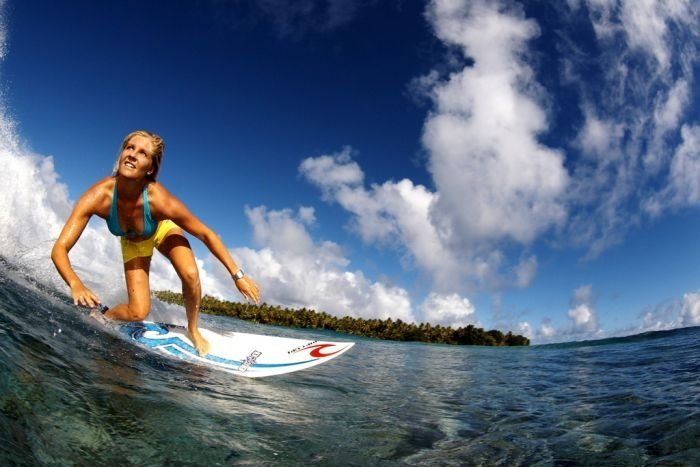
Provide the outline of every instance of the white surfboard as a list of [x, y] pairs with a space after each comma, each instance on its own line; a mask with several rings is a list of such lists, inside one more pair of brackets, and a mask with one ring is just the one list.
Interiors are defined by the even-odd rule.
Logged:
[[271, 376], [303, 370], [329, 361], [341, 355], [353, 346], [354, 342], [335, 342], [299, 339], [234, 332], [225, 335], [200, 327], [200, 332], [210, 343], [210, 353], [203, 357], [198, 354], [187, 334], [186, 328], [182, 326], [146, 321], [142, 322], [127, 322], [116, 321], [105, 323], [115, 328], [119, 334], [148, 348], [172, 357], [202, 364], [240, 376], [255, 378]]

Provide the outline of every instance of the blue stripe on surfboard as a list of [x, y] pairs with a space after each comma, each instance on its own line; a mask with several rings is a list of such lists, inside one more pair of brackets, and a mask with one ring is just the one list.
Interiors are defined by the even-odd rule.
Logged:
[[[203, 357], [199, 356], [194, 348], [178, 338], [173, 338], [166, 340], [159, 340], [159, 342], [167, 342], [166, 345], [155, 345], [151, 347], [165, 350], [171, 354], [188, 360], [197, 361], [204, 359], [208, 361], [224, 365], [240, 367], [242, 365], [242, 361], [229, 360], [221, 357], [210, 355]], [[270, 368], [285, 367], [305, 364], [316, 360], [317, 359], [305, 360], [307, 361], [274, 364], [256, 363], [251, 364], [250, 367], [257, 368]], [[180, 342], [170, 342], [176, 340]], [[141, 338], [144, 340], [148, 338]]]
[[[161, 335], [168, 334], [168, 329], [164, 326], [154, 323], [132, 322], [118, 326], [120, 331], [133, 340], [154, 349], [161, 349], [173, 355], [187, 360], [198, 361], [203, 359], [215, 364], [239, 367], [244, 363], [242, 361], [232, 360], [209, 354], [202, 358], [193, 346], [185, 342], [179, 337], [172, 337], [165, 339], [158, 339], [145, 337], [144, 333], [148, 331], [156, 332]], [[254, 363], [249, 367], [258, 368], [271, 368], [286, 367], [305, 364], [318, 359], [311, 359], [306, 361], [287, 363]]]

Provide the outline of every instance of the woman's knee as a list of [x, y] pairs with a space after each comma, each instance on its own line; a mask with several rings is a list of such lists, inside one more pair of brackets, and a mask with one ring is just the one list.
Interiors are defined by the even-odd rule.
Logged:
[[132, 321], [141, 321], [145, 319], [148, 315], [150, 311], [150, 301], [143, 303], [128, 303], [128, 309], [129, 315]]
[[195, 266], [185, 268], [178, 273], [181, 279], [183, 286], [190, 289], [195, 289], [200, 287], [200, 281], [198, 268]]

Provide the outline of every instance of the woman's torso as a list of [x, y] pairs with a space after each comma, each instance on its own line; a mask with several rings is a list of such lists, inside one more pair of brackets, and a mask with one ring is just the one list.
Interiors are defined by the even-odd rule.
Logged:
[[128, 199], [118, 192], [117, 177], [109, 177], [96, 185], [99, 200], [94, 213], [107, 221], [110, 232], [116, 236], [123, 236], [133, 241], [138, 241], [150, 237], [155, 231], [159, 220], [153, 211], [153, 205], [152, 200], [155, 196], [154, 183], [147, 183], [137, 196]]

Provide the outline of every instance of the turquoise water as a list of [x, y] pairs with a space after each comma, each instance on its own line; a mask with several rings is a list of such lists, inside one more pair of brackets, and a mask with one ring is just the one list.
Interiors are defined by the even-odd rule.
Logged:
[[[700, 463], [700, 327], [590, 343], [524, 348], [454, 347], [357, 339], [353, 350], [331, 362], [303, 372], [259, 380], [249, 380], [155, 355], [105, 333], [59, 296], [4, 266], [0, 278], [0, 465], [94, 464], [147, 465], [178, 464], [213, 465], [694, 465]], [[260, 326], [228, 318], [204, 316], [205, 327], [292, 336], [307, 339], [339, 335]]]

